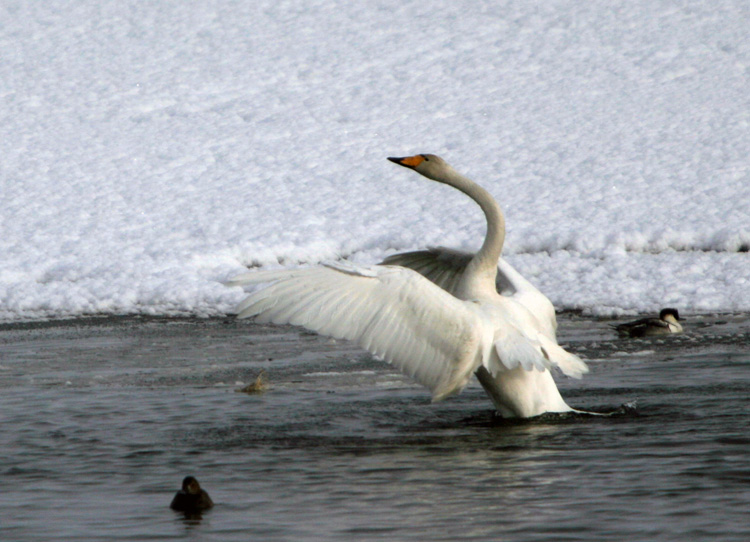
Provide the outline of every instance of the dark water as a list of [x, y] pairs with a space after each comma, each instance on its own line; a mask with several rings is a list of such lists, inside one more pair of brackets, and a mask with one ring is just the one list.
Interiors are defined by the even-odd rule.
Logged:
[[[573, 407], [602, 411], [636, 400], [638, 408], [610, 417], [554, 417], [511, 423], [494, 418], [489, 401], [477, 384], [441, 404], [429, 404], [429, 394], [353, 347], [294, 330], [219, 320], [115, 319], [60, 322], [49, 325], [0, 326], [0, 540], [342, 540], [485, 540], [489, 541], [612, 540], [750, 540], [750, 322], [746, 315], [690, 317], [686, 334], [665, 339], [618, 340], [604, 322], [567, 315], [561, 318], [561, 341], [588, 359], [592, 372], [580, 382], [559, 378], [563, 395]], [[217, 505], [200, 518], [185, 518], [167, 507], [182, 478], [189, 473], [197, 477]], [[271, 388], [260, 396], [233, 391], [252, 381], [263, 367]]]

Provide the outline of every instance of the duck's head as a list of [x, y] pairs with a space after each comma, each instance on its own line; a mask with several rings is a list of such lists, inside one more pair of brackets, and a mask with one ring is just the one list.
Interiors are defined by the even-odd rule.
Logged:
[[192, 476], [188, 476], [183, 479], [182, 485], [182, 490], [189, 494], [194, 495], [201, 493], [201, 488], [196, 478]]
[[451, 166], [442, 158], [433, 154], [419, 154], [414, 156], [404, 157], [388, 157], [388, 160], [400, 165], [414, 170], [426, 177], [434, 180], [443, 181], [447, 172], [452, 170]]
[[669, 316], [676, 320], [680, 321], [678, 310], [674, 308], [665, 308], [660, 311], [659, 318], [662, 320], [666, 320]]

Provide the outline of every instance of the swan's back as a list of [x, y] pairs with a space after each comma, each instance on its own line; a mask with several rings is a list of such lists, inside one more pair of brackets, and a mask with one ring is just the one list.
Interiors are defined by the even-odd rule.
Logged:
[[[430, 247], [426, 250], [395, 254], [386, 258], [380, 265], [395, 265], [412, 269], [453, 295], [457, 293], [459, 284], [468, 265], [474, 255], [463, 251], [442, 247]], [[499, 294], [514, 300], [528, 310], [538, 322], [539, 331], [552, 340], [556, 340], [557, 321], [554, 307], [547, 297], [536, 288], [519, 273], [504, 258], [498, 260], [498, 271], [496, 281], [496, 287]]]

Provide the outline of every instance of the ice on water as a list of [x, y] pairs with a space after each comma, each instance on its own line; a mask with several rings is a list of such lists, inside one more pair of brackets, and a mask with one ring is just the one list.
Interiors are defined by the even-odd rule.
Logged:
[[104, 3], [89, 0], [68, 4], [8, 0], [0, 6], [0, 318], [5, 320], [100, 313], [188, 314], [211, 315], [229, 312], [244, 293], [221, 282], [249, 266], [299, 265], [340, 258], [373, 264], [389, 253], [436, 244], [474, 250], [485, 232], [480, 210], [462, 194], [393, 166], [384, 157], [422, 152], [437, 153], [494, 193], [506, 212], [509, 230], [504, 254], [560, 308], [581, 308], [594, 314], [618, 314], [676, 306], [682, 311], [749, 310], [750, 186], [750, 14], [740, 0], [715, 3], [594, 2], [508, 3], [467, 1], [277, 2]]

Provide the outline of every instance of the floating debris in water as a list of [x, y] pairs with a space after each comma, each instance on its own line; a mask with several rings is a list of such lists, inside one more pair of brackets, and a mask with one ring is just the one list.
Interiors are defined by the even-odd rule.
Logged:
[[261, 371], [254, 382], [242, 388], [236, 389], [235, 392], [238, 392], [251, 394], [262, 393], [266, 391], [268, 387], [265, 378], [265, 371], [261, 369]]

